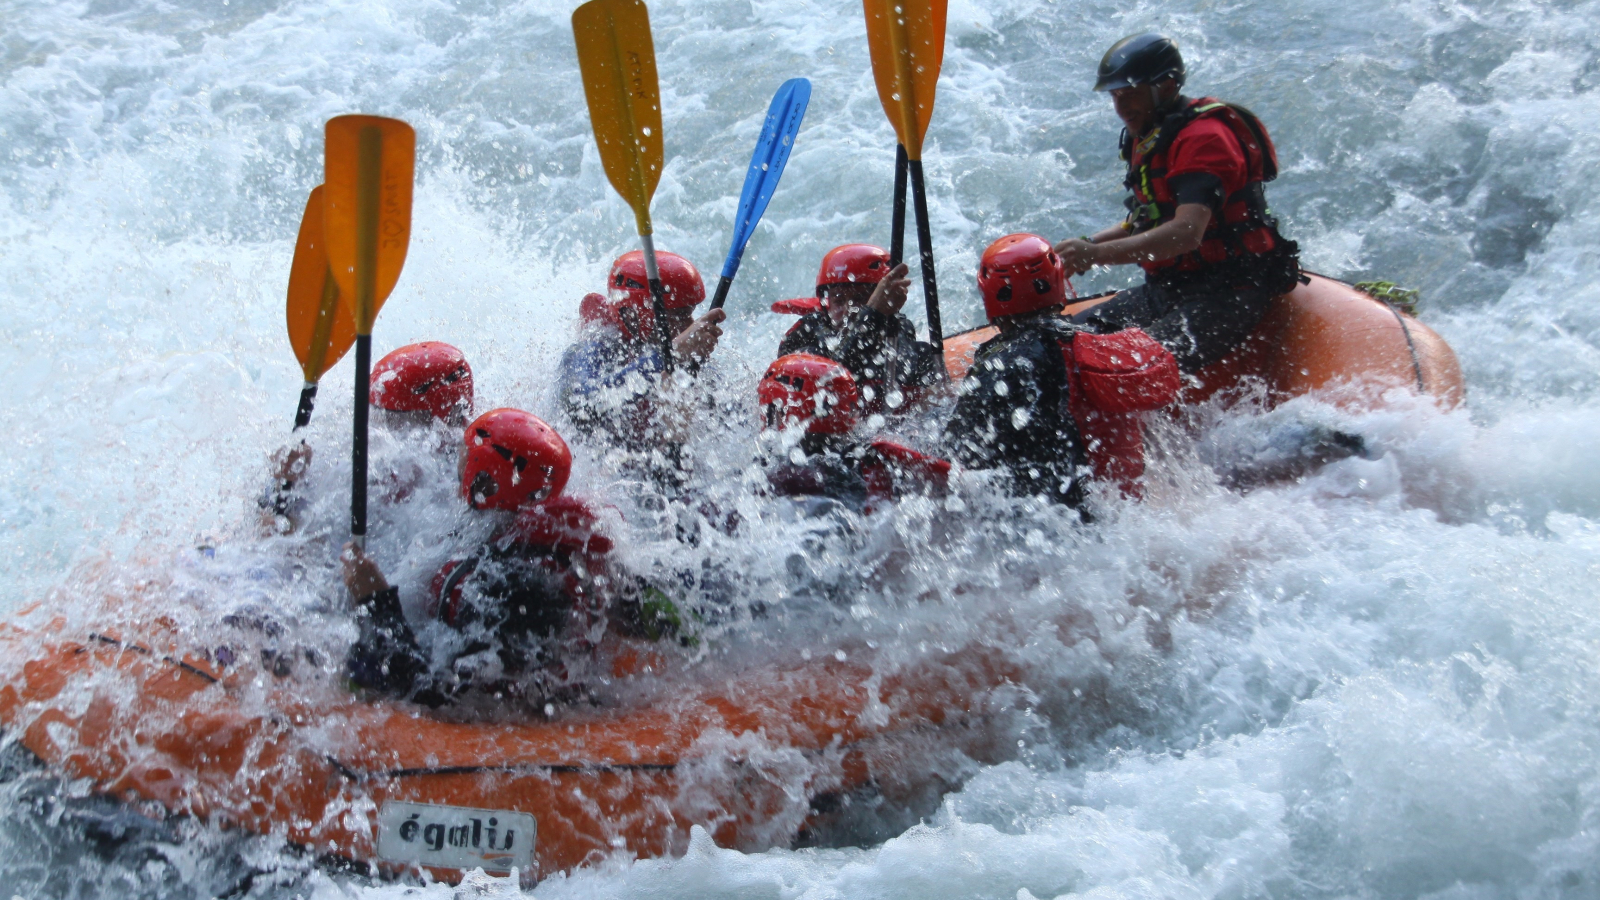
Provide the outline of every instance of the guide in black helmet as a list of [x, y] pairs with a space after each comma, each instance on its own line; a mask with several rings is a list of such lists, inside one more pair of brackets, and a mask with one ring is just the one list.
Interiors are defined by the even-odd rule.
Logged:
[[1193, 99], [1181, 94], [1187, 71], [1177, 44], [1160, 34], [1140, 34], [1121, 39], [1106, 52], [1099, 66], [1094, 90], [1109, 92], [1124, 126], [1120, 153], [1127, 164], [1128, 214], [1123, 222], [1090, 236], [1059, 241], [1054, 248], [1074, 274], [1096, 266], [1138, 264], [1146, 271], [1146, 282], [1083, 314], [1080, 322], [1103, 334], [1138, 325], [1171, 351], [1185, 372], [1193, 372], [1222, 358], [1255, 330], [1272, 297], [1290, 291], [1299, 277], [1298, 246], [1282, 237], [1266, 203], [1263, 185], [1277, 176], [1277, 153], [1263, 124], [1245, 108], [1208, 97]]

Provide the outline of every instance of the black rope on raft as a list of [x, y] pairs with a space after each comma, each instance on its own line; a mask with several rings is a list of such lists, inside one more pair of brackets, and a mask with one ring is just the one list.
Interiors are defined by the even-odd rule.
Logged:
[[541, 771], [565, 774], [602, 773], [634, 771], [667, 772], [675, 770], [676, 764], [536, 764], [468, 765], [393, 769], [369, 773], [362, 773], [352, 769], [332, 757], [326, 757], [329, 764], [343, 777], [351, 781], [492, 773], [513, 773], [523, 771]]
[[1386, 305], [1395, 317], [1405, 338], [1410, 355], [1419, 392], [1426, 393], [1426, 386], [1419, 356], [1409, 328], [1401, 311], [1392, 304], [1386, 303]]
[[[208, 672], [182, 660], [167, 656], [160, 656], [159, 660], [173, 665], [191, 674], [198, 676], [210, 684], [216, 684], [221, 680]], [[90, 633], [89, 638], [105, 644], [139, 653], [148, 656], [154, 656], [154, 651], [146, 647], [126, 642], [97, 633]], [[78, 652], [83, 652], [82, 647]]]

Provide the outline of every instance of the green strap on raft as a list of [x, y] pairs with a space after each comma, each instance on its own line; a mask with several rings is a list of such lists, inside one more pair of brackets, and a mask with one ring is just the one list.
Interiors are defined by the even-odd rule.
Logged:
[[1354, 284], [1354, 288], [1410, 316], [1415, 316], [1420, 300], [1420, 291], [1401, 287], [1393, 282], [1383, 281], [1368, 281]]
[[692, 611], [682, 607], [667, 593], [652, 585], [645, 585], [638, 600], [637, 621], [632, 624], [638, 635], [654, 642], [666, 638], [675, 638], [683, 647], [695, 647], [700, 643], [696, 628], [700, 618]]

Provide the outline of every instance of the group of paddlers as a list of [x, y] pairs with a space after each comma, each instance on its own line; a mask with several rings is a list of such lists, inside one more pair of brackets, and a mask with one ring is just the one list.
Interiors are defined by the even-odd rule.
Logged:
[[[822, 258], [813, 298], [775, 303], [774, 310], [800, 314], [756, 388], [770, 448], [764, 461], [770, 494], [782, 497], [821, 497], [861, 511], [913, 494], [942, 496], [953, 468], [996, 470], [1012, 492], [1080, 507], [1086, 482], [1101, 481], [1136, 495], [1144, 466], [1141, 415], [1174, 402], [1183, 377], [1219, 360], [1254, 331], [1272, 297], [1289, 291], [1300, 276], [1296, 246], [1279, 234], [1261, 187], [1276, 174], [1275, 151], [1260, 120], [1239, 106], [1181, 95], [1185, 64], [1171, 40], [1149, 33], [1118, 41], [1101, 61], [1096, 89], [1109, 91], [1123, 124], [1130, 215], [1098, 234], [1053, 242], [1034, 234], [1006, 234], [985, 249], [975, 275], [995, 336], [977, 349], [936, 446], [912, 448], [882, 433], [899, 417], [946, 408], [950, 389], [944, 355], [903, 316], [908, 270], [877, 245], [846, 243]], [[475, 417], [471, 369], [458, 349], [433, 341], [396, 349], [372, 371], [370, 401], [396, 424], [465, 426], [458, 452], [462, 494], [472, 509], [498, 511], [504, 519], [488, 542], [439, 570], [428, 589], [428, 609], [455, 637], [449, 648], [423, 647], [377, 562], [352, 546], [345, 551], [345, 577], [363, 630], [346, 666], [352, 682], [364, 689], [441, 706], [471, 691], [526, 693], [533, 673], [541, 696], [557, 696], [567, 660], [620, 638], [685, 637], [689, 611], [610, 561], [611, 543], [592, 504], [563, 493], [573, 464], [569, 445], [549, 424], [528, 413], [503, 407]], [[684, 445], [712, 398], [701, 377], [721, 338], [722, 309], [695, 316], [707, 293], [697, 268], [676, 253], [657, 253], [665, 313], [658, 317], [642, 253], [617, 258], [604, 291], [583, 297], [579, 338], [561, 359], [558, 390], [563, 415], [583, 447], [608, 455], [666, 497], [690, 503]], [[1096, 266], [1133, 263], [1146, 269], [1146, 282], [1075, 316], [1066, 316], [1070, 277]], [[302, 449], [282, 459], [275, 490], [262, 502], [282, 528], [293, 522], [296, 480], [308, 461]]]

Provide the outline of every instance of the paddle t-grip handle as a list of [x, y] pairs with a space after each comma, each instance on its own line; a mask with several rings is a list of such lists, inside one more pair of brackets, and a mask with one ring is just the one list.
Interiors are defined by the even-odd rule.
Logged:
[[909, 169], [916, 219], [930, 341], [943, 354], [942, 333], [929, 218], [926, 200], [923, 170], [921, 160], [910, 160]]
[[297, 431], [308, 425], [312, 415], [318, 383], [308, 381], [303, 386], [298, 405], [293, 430]]
[[351, 538], [357, 548], [365, 550], [367, 524], [368, 437], [371, 334], [358, 334], [355, 343], [355, 377], [352, 458]]
[[904, 249], [905, 209], [908, 162], [907, 152], [903, 144], [897, 144], [895, 178], [894, 182], [891, 229], [890, 268], [897, 266], [903, 261]]

